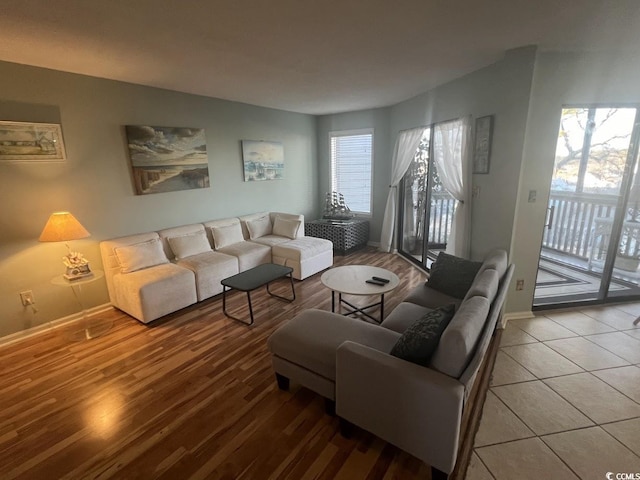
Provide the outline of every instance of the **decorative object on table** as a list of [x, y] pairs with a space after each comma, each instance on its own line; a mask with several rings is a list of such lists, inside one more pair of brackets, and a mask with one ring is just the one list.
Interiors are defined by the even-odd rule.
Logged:
[[346, 205], [343, 194], [334, 191], [332, 192], [326, 192], [325, 209], [323, 215], [323, 219], [345, 220], [349, 220], [354, 216], [348, 206]]
[[60, 124], [35, 123], [0, 121], [0, 161], [15, 162], [30, 161], [34, 162], [63, 161], [66, 156]]
[[242, 140], [242, 148], [244, 172], [244, 182], [254, 181], [275, 180], [284, 178], [284, 152], [282, 142]]
[[161, 127], [142, 125], [135, 126], [127, 125], [126, 131], [135, 189], [137, 195], [169, 192], [193, 189], [206, 188], [210, 187], [207, 151], [204, 129], [196, 128]]
[[491, 148], [493, 125], [493, 115], [481, 117], [476, 119], [475, 126], [475, 139], [474, 146], [473, 169], [474, 174], [489, 174]]
[[63, 277], [70, 281], [86, 278], [92, 275], [88, 261], [80, 252], [72, 252], [67, 242], [73, 240], [85, 238], [91, 235], [70, 212], [54, 212], [49, 218], [39, 238], [40, 242], [57, 242], [64, 241], [69, 252], [62, 259], [66, 268], [66, 272]]

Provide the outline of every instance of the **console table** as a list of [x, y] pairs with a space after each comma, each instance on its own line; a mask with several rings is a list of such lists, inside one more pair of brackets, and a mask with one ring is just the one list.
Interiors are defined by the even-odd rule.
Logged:
[[305, 223], [305, 235], [326, 239], [332, 241], [334, 251], [340, 254], [345, 255], [356, 249], [366, 245], [369, 238], [369, 220], [355, 219], [342, 221], [338, 221], [322, 219]]

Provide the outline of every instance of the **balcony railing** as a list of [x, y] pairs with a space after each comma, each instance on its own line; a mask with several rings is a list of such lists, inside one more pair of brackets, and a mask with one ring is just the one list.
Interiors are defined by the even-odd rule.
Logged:
[[456, 201], [451, 195], [446, 192], [433, 192], [432, 196], [429, 231], [429, 245], [439, 245], [446, 246], [451, 230]]
[[610, 195], [560, 192], [551, 191], [549, 206], [553, 211], [550, 228], [545, 228], [542, 245], [547, 248], [586, 259], [590, 258], [596, 221], [598, 219], [613, 219], [618, 198]]
[[[606, 256], [610, 240], [617, 200], [616, 196], [595, 194], [556, 192], [552, 191], [550, 197], [550, 207], [553, 211], [550, 228], [545, 228], [543, 239], [543, 247], [562, 253], [588, 260], [589, 268], [593, 261], [603, 262]], [[640, 223], [626, 218], [623, 224], [618, 251], [618, 256], [631, 257], [640, 257]]]

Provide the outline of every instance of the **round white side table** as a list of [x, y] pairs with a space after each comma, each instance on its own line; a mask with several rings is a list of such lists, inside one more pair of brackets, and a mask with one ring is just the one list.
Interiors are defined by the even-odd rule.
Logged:
[[[324, 272], [321, 277], [321, 282], [332, 291], [332, 312], [336, 311], [335, 293], [338, 292], [338, 312], [343, 304], [350, 308], [345, 315], [361, 314], [379, 324], [384, 318], [384, 295], [395, 289], [399, 284], [399, 278], [392, 272], [380, 267], [361, 265], [348, 265], [332, 268]], [[380, 295], [380, 301], [363, 307], [359, 307], [343, 299], [342, 294], [363, 296]], [[388, 283], [381, 285], [370, 284], [365, 282], [375, 276], [386, 279]], [[380, 306], [380, 320], [377, 319], [364, 311]]]

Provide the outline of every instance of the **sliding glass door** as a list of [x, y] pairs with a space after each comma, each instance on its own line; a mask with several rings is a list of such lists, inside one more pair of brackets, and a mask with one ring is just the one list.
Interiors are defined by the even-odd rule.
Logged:
[[534, 308], [582, 301], [603, 302], [606, 298], [640, 296], [640, 183], [637, 172], [638, 142], [638, 109], [626, 107], [586, 107], [562, 109], [548, 210], [541, 251], [534, 301]]
[[399, 249], [400, 253], [424, 268], [428, 268], [439, 252], [445, 249], [450, 234], [455, 206], [455, 200], [445, 189], [440, 180], [435, 162], [433, 160], [433, 140], [432, 136], [433, 128], [427, 126], [413, 159], [399, 187], [400, 196]]

